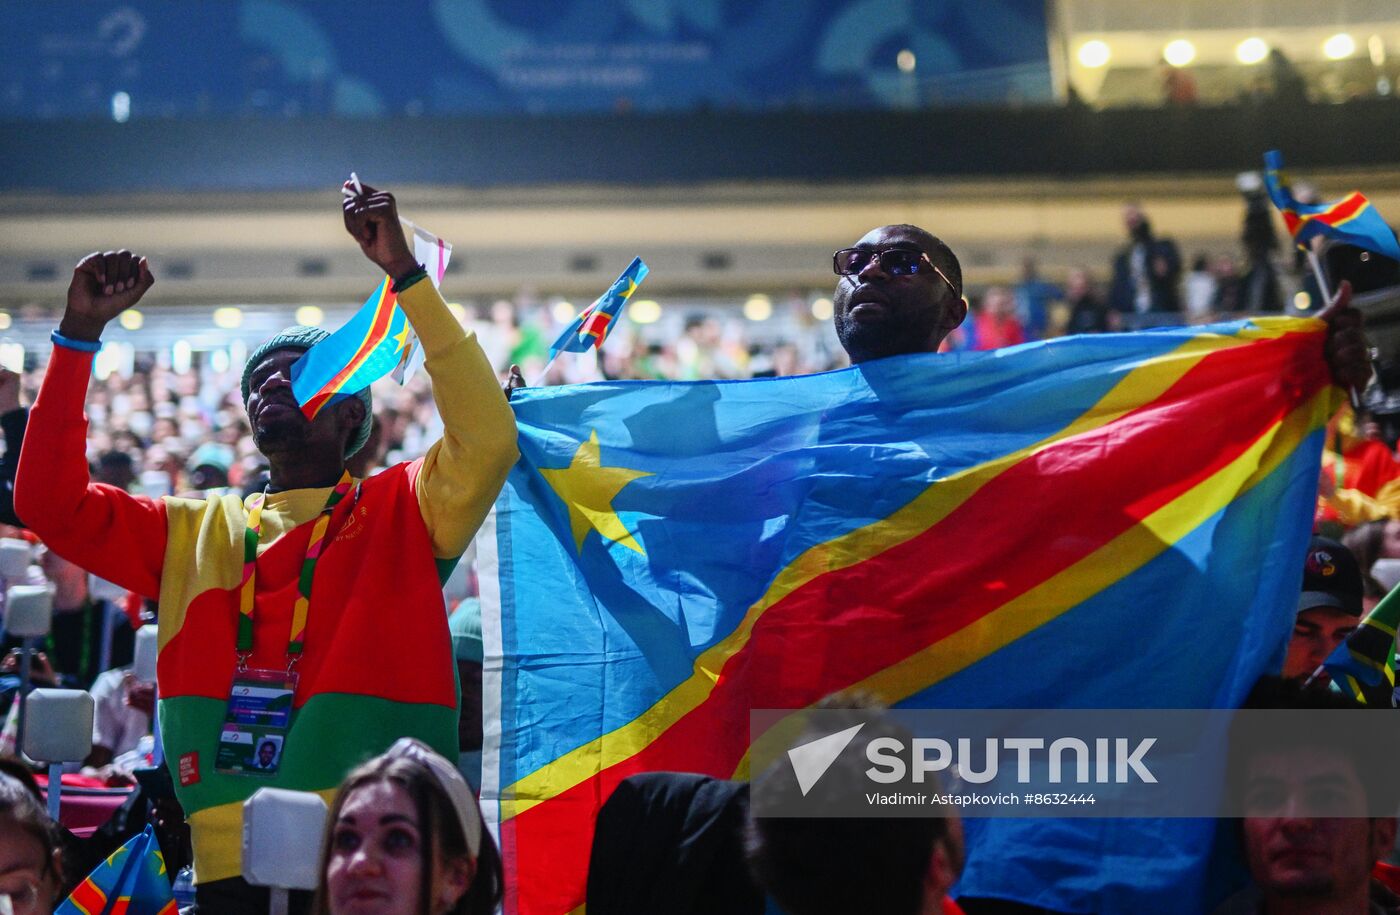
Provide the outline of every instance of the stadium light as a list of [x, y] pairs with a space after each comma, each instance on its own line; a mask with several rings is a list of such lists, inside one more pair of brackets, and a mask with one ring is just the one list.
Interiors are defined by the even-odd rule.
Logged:
[[553, 316], [556, 322], [562, 324], [568, 324], [572, 322], [576, 316], [574, 308], [570, 302], [566, 301], [560, 301], [554, 305], [552, 310]]
[[8, 330], [12, 325], [12, 318], [7, 312], [0, 312], [0, 330]]
[[911, 73], [915, 70], [917, 62], [916, 57], [913, 51], [907, 48], [899, 51], [896, 57], [896, 63], [899, 70], [904, 73]]
[[238, 307], [226, 306], [215, 309], [212, 316], [213, 324], [222, 329], [235, 329], [241, 326], [243, 322], [243, 313]]
[[1078, 59], [1081, 65], [1088, 68], [1099, 68], [1104, 66], [1109, 62], [1111, 54], [1109, 46], [1103, 41], [1095, 39], [1082, 44], [1078, 52]]
[[1323, 44], [1323, 53], [1329, 60], [1342, 60], [1350, 57], [1356, 52], [1356, 43], [1350, 34], [1344, 33], [1338, 33], [1328, 38]]
[[631, 302], [626, 312], [632, 321], [638, 324], [652, 324], [661, 317], [662, 309], [659, 303], [649, 299], [645, 299]]
[[1371, 61], [1375, 67], [1382, 67], [1386, 61], [1386, 47], [1383, 38], [1379, 35], [1372, 35], [1368, 40], [1367, 46]]
[[122, 327], [129, 331], [137, 331], [144, 325], [144, 316], [140, 311], [130, 307], [119, 315], [119, 322]]
[[111, 102], [111, 116], [115, 123], [126, 123], [130, 117], [130, 97], [128, 93], [124, 91], [118, 91], [112, 95]]
[[1196, 54], [1196, 49], [1191, 41], [1184, 39], [1177, 39], [1168, 43], [1163, 50], [1163, 57], [1167, 63], [1174, 67], [1185, 67], [1194, 61]]
[[1236, 57], [1239, 62], [1246, 65], [1251, 65], [1259, 63], [1267, 57], [1270, 49], [1267, 43], [1261, 38], [1254, 36], [1245, 39], [1236, 46]]
[[0, 366], [18, 373], [23, 371], [25, 355], [25, 349], [22, 343], [11, 341], [0, 344]]
[[834, 313], [832, 300], [824, 297], [815, 299], [812, 303], [810, 307], [813, 318], [819, 321], [827, 321], [831, 319]]
[[754, 294], [745, 301], [742, 310], [746, 319], [756, 322], [767, 321], [772, 315], [773, 311], [771, 301], [768, 296], [761, 294]]
[[172, 358], [171, 363], [172, 370], [178, 374], [184, 374], [190, 371], [192, 364], [192, 358], [193, 350], [191, 344], [186, 339], [179, 339], [172, 344], [171, 351]]
[[313, 305], [305, 305], [296, 309], [295, 314], [295, 319], [298, 324], [309, 326], [319, 326], [324, 319], [324, 312], [320, 307]]

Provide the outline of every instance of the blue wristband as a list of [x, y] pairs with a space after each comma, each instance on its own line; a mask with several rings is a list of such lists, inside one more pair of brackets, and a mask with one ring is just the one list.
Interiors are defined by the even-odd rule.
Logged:
[[102, 346], [102, 341], [87, 341], [70, 338], [61, 334], [57, 329], [51, 332], [51, 339], [54, 344], [73, 350], [92, 353], [98, 352]]

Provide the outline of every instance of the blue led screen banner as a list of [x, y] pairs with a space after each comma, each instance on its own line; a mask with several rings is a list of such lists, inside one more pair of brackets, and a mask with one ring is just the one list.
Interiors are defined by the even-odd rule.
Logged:
[[10, 39], [0, 61], [0, 118], [8, 120], [436, 116], [644, 112], [903, 109], [945, 105], [1049, 102], [1052, 98], [1044, 0], [422, 0], [358, 0], [354, 4], [293, 0], [0, 0]]

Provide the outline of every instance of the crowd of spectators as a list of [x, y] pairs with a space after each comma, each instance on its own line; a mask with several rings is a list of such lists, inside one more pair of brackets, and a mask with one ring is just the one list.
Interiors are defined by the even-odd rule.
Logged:
[[[1019, 283], [969, 289], [970, 315], [944, 343], [944, 350], [986, 350], [1065, 335], [1129, 330], [1163, 324], [1198, 323], [1245, 314], [1277, 312], [1304, 280], [1293, 263], [1281, 264], [1276, 241], [1246, 218], [1241, 258], [1227, 252], [1199, 253], [1186, 265], [1172, 239], [1156, 237], [1142, 208], [1131, 203], [1123, 209], [1128, 242], [1099, 270], [1087, 265], [1068, 269], [1060, 281], [1046, 277], [1034, 259], [1026, 259]], [[502, 300], [465, 318], [504, 381], [509, 365], [519, 364], [528, 383], [560, 384], [612, 379], [675, 380], [728, 379], [805, 374], [843, 367], [849, 363], [828, 323], [810, 318], [804, 299], [794, 298], [788, 336], [757, 335], [739, 312], [698, 311], [685, 317], [679, 335], [659, 337], [624, 320], [599, 353], [567, 354], [549, 364], [549, 344], [563, 327], [543, 305]], [[172, 368], [168, 353], [139, 353], [130, 372], [113, 372], [94, 382], [88, 405], [90, 461], [118, 482], [157, 495], [229, 485], [241, 489], [255, 485], [264, 473], [238, 396], [237, 365], [216, 371], [214, 360], [196, 358], [184, 372]], [[441, 431], [424, 376], [402, 386], [387, 380], [375, 384], [375, 432], [357, 466], [365, 470], [420, 455]], [[26, 399], [36, 393], [44, 369], [37, 365], [22, 377]]]

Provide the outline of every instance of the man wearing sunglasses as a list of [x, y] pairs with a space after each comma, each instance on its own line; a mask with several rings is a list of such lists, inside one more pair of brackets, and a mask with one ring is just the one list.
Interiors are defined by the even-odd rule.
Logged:
[[[853, 247], [838, 250], [833, 256], [833, 270], [840, 278], [833, 296], [835, 331], [853, 364], [894, 355], [937, 352], [944, 338], [967, 318], [967, 303], [962, 297], [962, 272], [957, 257], [943, 241], [920, 227], [901, 224], [878, 227], [865, 234]], [[1351, 284], [1342, 282], [1332, 305], [1317, 316], [1328, 322], [1325, 354], [1334, 382], [1343, 387], [1359, 391], [1371, 380], [1371, 364], [1360, 312], [1350, 306]]]
[[840, 250], [833, 257], [833, 270], [841, 277], [833, 296], [835, 330], [853, 364], [888, 356], [918, 352], [936, 352], [943, 339], [966, 318], [967, 304], [962, 298], [961, 266], [949, 247], [930, 233], [913, 225], [890, 225], [871, 230], [852, 247]]

